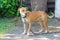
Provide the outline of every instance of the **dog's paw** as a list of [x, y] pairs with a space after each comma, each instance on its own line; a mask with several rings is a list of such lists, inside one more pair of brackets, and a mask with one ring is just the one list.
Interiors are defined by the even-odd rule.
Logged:
[[45, 33], [48, 33], [50, 31], [45, 31]]
[[29, 34], [31, 33], [27, 33], [27, 36], [31, 35]]
[[22, 33], [23, 35], [27, 33], [25, 32]]
[[34, 35], [33, 33], [27, 33], [27, 36]]
[[42, 29], [38, 31], [39, 33], [43, 32], [43, 29]]

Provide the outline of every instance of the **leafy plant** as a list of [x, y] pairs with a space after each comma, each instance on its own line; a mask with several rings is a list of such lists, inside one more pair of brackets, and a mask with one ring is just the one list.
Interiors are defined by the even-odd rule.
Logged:
[[9, 31], [14, 29], [15, 27], [14, 21], [13, 23], [11, 18], [7, 19], [9, 18], [0, 18], [0, 34], [6, 33], [6, 31], [8, 31], [9, 29]]
[[[0, 0], [0, 16], [6, 17], [17, 16], [19, 16], [18, 10], [17, 12], [18, 3], [18, 0]], [[17, 15], [17, 14], [18, 14], [18, 15]]]
[[53, 12], [52, 13], [51, 11], [47, 14], [51, 16]]

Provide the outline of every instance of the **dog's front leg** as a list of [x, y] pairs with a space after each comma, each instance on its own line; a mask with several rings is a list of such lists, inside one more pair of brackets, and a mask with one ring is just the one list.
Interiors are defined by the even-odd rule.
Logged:
[[30, 32], [32, 23], [30, 21], [28, 30], [27, 35], [30, 35]]
[[26, 34], [26, 24], [27, 23], [23, 22], [24, 32], [21, 34]]

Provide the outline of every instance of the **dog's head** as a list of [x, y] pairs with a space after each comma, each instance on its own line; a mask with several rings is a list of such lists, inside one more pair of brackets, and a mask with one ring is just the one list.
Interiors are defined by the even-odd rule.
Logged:
[[26, 16], [26, 15], [28, 8], [26, 7], [21, 7], [23, 8], [18, 8], [19, 13], [20, 11], [21, 16]]
[[21, 7], [23, 8], [18, 8], [18, 11], [20, 11], [20, 13], [26, 13], [28, 9], [27, 7]]

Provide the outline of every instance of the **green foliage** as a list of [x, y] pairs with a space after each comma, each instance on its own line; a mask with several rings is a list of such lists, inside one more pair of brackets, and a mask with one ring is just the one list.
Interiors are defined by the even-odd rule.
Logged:
[[20, 7], [24, 7], [27, 0], [23, 0], [23, 1], [20, 6]]
[[21, 4], [20, 7], [24, 7], [24, 4]]
[[15, 16], [19, 16], [19, 12], [17, 10], [18, 4], [18, 0], [0, 0], [0, 16], [4, 16], [8, 17]]
[[15, 26], [14, 22], [10, 22], [12, 21], [12, 19], [2, 18], [0, 18], [0, 34], [4, 33], [9, 30], [13, 30], [15, 27]]
[[48, 14], [50, 16], [51, 16], [53, 12], [50, 11]]

